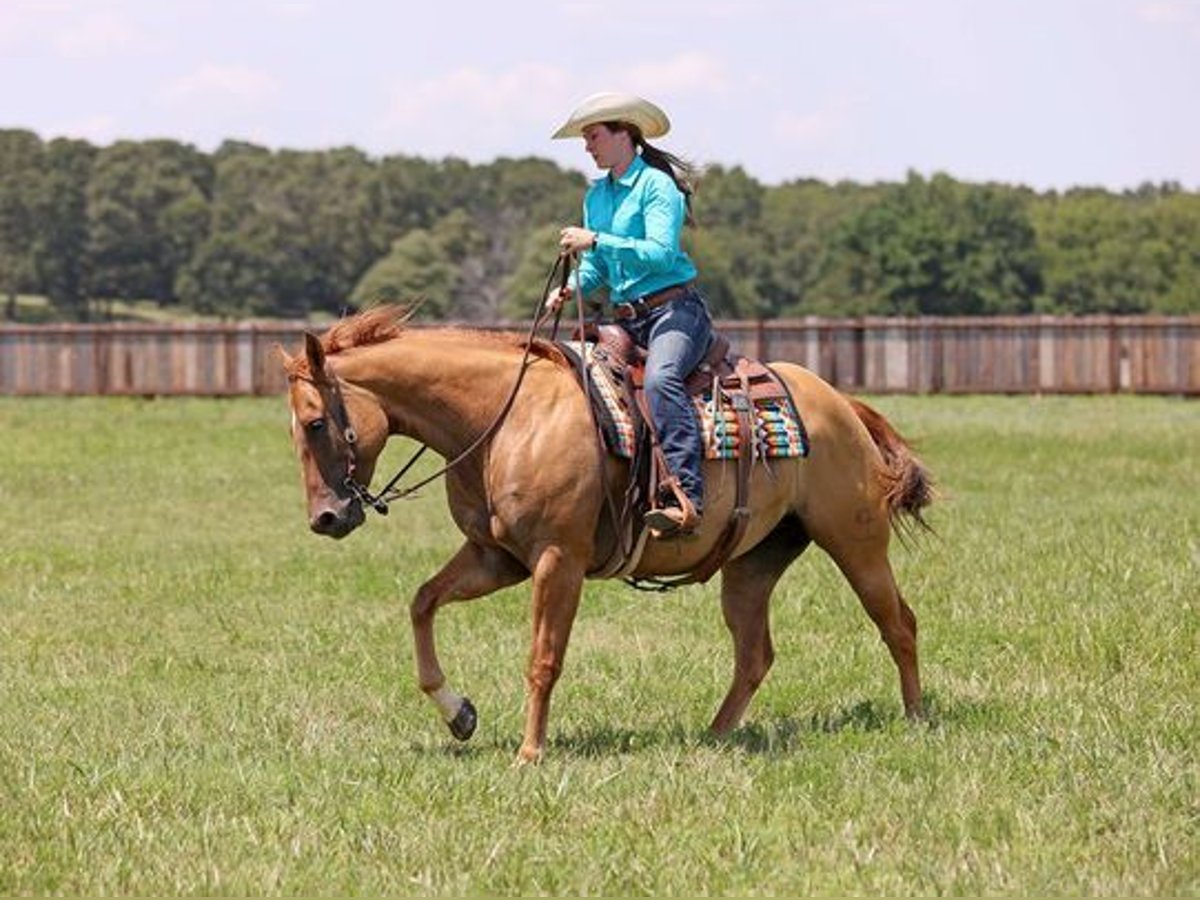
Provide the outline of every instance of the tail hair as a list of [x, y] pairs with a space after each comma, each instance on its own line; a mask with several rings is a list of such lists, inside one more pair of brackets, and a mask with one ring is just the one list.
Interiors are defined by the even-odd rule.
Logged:
[[932, 528], [924, 518], [923, 510], [935, 501], [936, 493], [931, 474], [914, 452], [910, 444], [882, 414], [857, 398], [847, 396], [846, 398], [881, 453], [883, 463], [879, 476], [885, 492], [889, 515], [893, 527], [902, 537], [911, 534], [917, 527], [931, 533]]

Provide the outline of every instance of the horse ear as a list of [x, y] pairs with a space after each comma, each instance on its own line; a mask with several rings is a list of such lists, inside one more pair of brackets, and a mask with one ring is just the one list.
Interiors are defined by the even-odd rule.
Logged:
[[318, 377], [324, 372], [325, 354], [319, 338], [310, 332], [305, 331], [305, 349], [309, 365], [310, 371], [314, 377]]

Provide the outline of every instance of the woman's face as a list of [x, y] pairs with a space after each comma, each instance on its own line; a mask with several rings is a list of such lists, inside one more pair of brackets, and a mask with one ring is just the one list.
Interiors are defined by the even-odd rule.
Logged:
[[631, 137], [627, 131], [619, 130], [611, 130], [602, 123], [586, 126], [583, 130], [586, 151], [591, 155], [598, 168], [607, 170], [626, 162], [633, 154]]

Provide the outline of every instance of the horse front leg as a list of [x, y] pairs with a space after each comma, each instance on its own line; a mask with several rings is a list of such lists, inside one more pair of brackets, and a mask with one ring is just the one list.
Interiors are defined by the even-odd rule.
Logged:
[[455, 738], [463, 742], [471, 737], [477, 725], [477, 712], [469, 699], [459, 695], [448, 686], [436, 653], [433, 626], [435, 611], [445, 603], [476, 598], [523, 581], [530, 573], [515, 559], [502, 549], [466, 542], [445, 566], [419, 589], [410, 606], [419, 687], [436, 706]]
[[532, 642], [527, 677], [527, 698], [526, 721], [523, 742], [518, 753], [518, 764], [540, 761], [544, 751], [551, 692], [561, 673], [572, 626], [578, 608], [586, 566], [557, 546], [544, 549], [538, 558], [533, 572], [532, 619]]

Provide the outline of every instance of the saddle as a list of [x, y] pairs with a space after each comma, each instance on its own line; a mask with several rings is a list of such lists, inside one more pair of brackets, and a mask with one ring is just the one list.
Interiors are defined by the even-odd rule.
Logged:
[[[637, 565], [647, 536], [641, 518], [654, 499], [667, 491], [682, 493], [677, 481], [667, 468], [648, 409], [644, 388], [646, 354], [620, 326], [589, 323], [581, 336], [592, 344], [591, 365], [603, 367], [605, 375], [624, 392], [625, 404], [636, 423], [629, 485], [621, 512], [609, 505], [618, 537], [613, 554], [594, 574], [601, 578], [630, 573]], [[725, 563], [743, 537], [750, 518], [749, 485], [753, 463], [759, 452], [754, 440], [756, 403], [776, 401], [794, 409], [792, 398], [781, 380], [765, 364], [733, 352], [727, 337], [716, 332], [705, 357], [685, 381], [689, 395], [696, 398], [711, 392], [713, 403], [731, 406], [733, 430], [743, 437], [737, 456], [735, 500], [730, 519], [710, 552], [693, 571], [673, 579], [654, 579], [644, 582], [659, 590], [709, 580]], [[604, 402], [589, 385], [588, 392], [599, 422]], [[656, 539], [673, 540], [676, 535], [665, 535]], [[631, 581], [638, 588], [644, 584]]]

